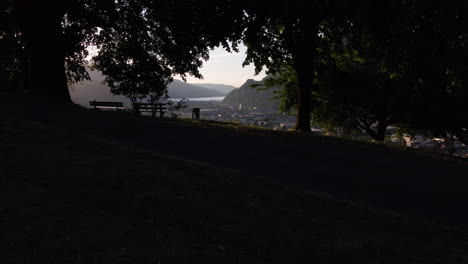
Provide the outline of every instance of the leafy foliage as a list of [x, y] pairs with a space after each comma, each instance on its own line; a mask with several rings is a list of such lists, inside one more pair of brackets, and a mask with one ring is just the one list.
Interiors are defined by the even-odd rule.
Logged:
[[13, 20], [10, 1], [3, 1], [0, 4], [0, 85], [1, 89], [10, 89], [19, 84], [19, 82], [21, 71], [21, 62], [20, 58], [23, 54], [21, 43], [21, 39], [18, 35], [18, 29], [13, 25]]
[[[152, 78], [157, 78], [150, 83], [161, 87], [176, 74], [181, 75], [183, 79], [188, 74], [198, 77], [202, 77], [198, 70], [204, 60], [208, 59], [209, 49], [221, 45], [229, 50], [236, 50], [242, 29], [234, 26], [243, 14], [242, 9], [235, 7], [231, 0], [212, 0], [201, 3], [189, 0], [172, 1], [158, 0], [147, 0], [143, 1], [129, 0], [114, 1], [110, 0], [101, 1], [93, 0], [65, 0], [50, 6], [38, 1], [19, 0], [15, 1], [2, 2], [2, 10], [11, 10], [21, 34], [25, 36], [24, 44], [28, 51], [28, 63], [31, 67], [31, 89], [35, 88], [38, 92], [48, 90], [50, 94], [66, 100], [70, 97], [65, 83], [79, 81], [90, 78], [85, 70], [89, 46], [97, 46], [100, 50], [95, 67], [109, 73], [109, 84], [121, 88], [119, 92], [127, 91], [131, 85], [136, 85], [137, 94], [146, 89], [141, 86]], [[42, 85], [49, 76], [57, 76], [46, 86]], [[47, 60], [50, 67], [40, 67], [41, 63]]]
[[[106, 80], [111, 88], [113, 93], [127, 95], [134, 103], [149, 95], [151, 103], [156, 102], [167, 95], [167, 86], [172, 80], [172, 76], [177, 74], [185, 78], [187, 73], [197, 77], [202, 77], [199, 71], [203, 59], [208, 59], [209, 49], [221, 44], [229, 50], [230, 46], [227, 40], [233, 37], [232, 32], [222, 33], [215, 29], [211, 20], [214, 18], [227, 21], [223, 12], [213, 15], [214, 9], [220, 5], [229, 3], [224, 1], [211, 1], [205, 4], [196, 4], [191, 1], [178, 1], [174, 2], [164, 1], [121, 1], [116, 4], [120, 16], [112, 19], [106, 27], [102, 27], [96, 35], [95, 42], [98, 46], [99, 52], [94, 59], [94, 66], [107, 76]], [[235, 41], [232, 46], [236, 48]], [[204, 16], [207, 20], [201, 20]]]
[[[402, 127], [411, 127], [408, 132], [432, 131], [434, 135], [456, 134], [461, 139], [466, 138], [466, 107], [461, 107], [466, 104], [466, 65], [459, 62], [466, 59], [466, 22], [461, 20], [462, 14], [466, 14], [467, 6], [463, 0], [446, 6], [436, 4], [426, 5], [418, 1], [390, 1], [377, 4], [367, 3], [359, 12], [351, 14], [346, 21], [327, 20], [321, 23], [319, 43], [314, 61], [315, 70], [309, 74], [315, 75], [314, 84], [317, 88], [311, 92], [313, 120], [325, 127], [337, 127], [363, 130], [376, 140], [383, 140], [387, 125], [398, 124]], [[270, 77], [271, 86], [280, 84], [283, 88], [281, 95], [284, 109], [296, 108], [298, 102], [295, 96], [301, 84], [293, 78], [295, 69], [285, 60], [279, 71]]]
[[[312, 8], [304, 8], [303, 3], [278, 1], [270, 2], [257, 1], [247, 9], [247, 29], [245, 34], [244, 41], [248, 47], [247, 56], [245, 64], [254, 63], [258, 73], [263, 67], [267, 67], [267, 73], [274, 76], [285, 69], [291, 73], [295, 73], [297, 84], [296, 103], [297, 115], [296, 129], [306, 132], [310, 132], [311, 95], [316, 81], [316, 69], [318, 61], [318, 55], [322, 34], [322, 26], [329, 20], [337, 22], [343, 20], [350, 4], [346, 1], [308, 1]], [[274, 8], [268, 8], [264, 6], [274, 6]], [[288, 93], [293, 92], [289, 88]]]
[[[99, 55], [94, 58], [95, 67], [101, 71], [107, 76], [106, 81], [114, 94], [124, 95], [128, 97], [133, 103], [137, 102], [151, 94], [152, 101], [157, 100], [164, 94], [168, 83], [171, 81], [171, 71], [168, 67], [161, 66], [160, 62], [157, 55], [153, 54], [150, 50], [146, 49], [145, 45], [151, 45], [151, 39], [144, 39], [139, 36], [128, 36], [128, 38], [123, 38], [111, 30], [112, 35], [102, 31], [100, 37], [107, 39], [101, 47]], [[132, 43], [126, 39], [136, 38]]]
[[178, 112], [183, 109], [188, 108], [189, 106], [188, 104], [189, 100], [185, 98], [182, 98], [182, 99], [176, 102], [172, 101], [170, 101], [167, 103], [168, 107], [168, 109], [171, 113], [172, 118], [177, 118], [178, 116]]
[[[310, 8], [305, 8], [302, 2], [210, 0], [206, 1], [184, 0], [171, 1], [167, 0], [64, 0], [50, 6], [40, 1], [25, 0], [7, 1], [0, 3], [0, 50], [1, 78], [4, 82], [23, 82], [25, 87], [65, 100], [69, 99], [67, 81], [75, 82], [88, 78], [85, 68], [89, 45], [95, 45], [99, 51], [94, 61], [94, 67], [104, 72], [110, 85], [115, 93], [127, 95], [135, 101], [150, 93], [153, 102], [165, 96], [167, 85], [174, 75], [202, 77], [198, 70], [209, 55], [210, 49], [219, 46], [235, 52], [241, 39], [248, 47], [245, 64], [255, 63], [257, 73], [265, 67], [272, 78], [266, 82], [279, 82], [284, 88], [280, 95], [283, 99], [282, 110], [297, 109], [297, 130], [310, 131], [311, 111], [315, 118], [325, 122], [350, 124], [373, 135], [372, 126], [382, 124], [377, 133], [379, 139], [385, 127], [393, 123], [409, 124], [413, 129], [443, 135], [452, 134], [468, 142], [467, 84], [467, 30], [468, 2], [464, 0], [428, 3], [418, 0], [377, 2], [364, 0], [354, 1], [309, 1]], [[42, 67], [46, 60], [49, 67]]]

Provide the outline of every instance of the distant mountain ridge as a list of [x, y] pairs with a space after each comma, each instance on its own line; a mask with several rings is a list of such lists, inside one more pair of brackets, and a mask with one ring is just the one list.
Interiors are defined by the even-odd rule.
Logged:
[[214, 89], [210, 89], [191, 84], [175, 79], [168, 87], [168, 93], [171, 98], [191, 98], [210, 97], [214, 97], [225, 96], [226, 94], [222, 92], [218, 91]]
[[218, 91], [223, 93], [225, 95], [229, 94], [229, 93], [235, 89], [239, 88], [231, 85], [220, 84], [204, 83], [195, 83], [191, 85], [194, 85], [200, 87]]
[[[278, 111], [280, 102], [279, 99], [275, 99], [274, 91], [279, 90], [279, 88], [265, 89], [261, 90], [263, 81], [257, 81], [250, 79], [239, 88], [232, 91], [226, 96], [222, 102], [223, 104], [228, 105], [232, 107], [238, 107], [242, 104], [242, 108], [253, 108], [267, 110], [271, 110]], [[255, 88], [251, 87], [253, 85], [261, 85]]]
[[89, 107], [89, 101], [95, 100], [100, 101], [117, 101], [124, 102], [124, 107], [128, 108], [132, 107], [129, 99], [123, 96], [119, 95], [115, 95], [110, 92], [110, 87], [103, 83], [105, 78], [100, 71], [87, 71], [92, 79], [89, 81], [85, 81], [78, 83], [74, 84], [69, 87], [71, 97], [73, 102], [85, 107]]
[[[89, 106], [89, 101], [95, 100], [102, 101], [123, 101], [126, 107], [130, 107], [130, 103], [128, 99], [123, 96], [114, 95], [110, 92], [110, 88], [104, 82], [105, 77], [98, 71], [91, 71], [90, 69], [89, 73], [92, 81], [86, 81], [72, 85], [70, 88], [71, 97], [74, 102], [83, 106]], [[171, 98], [190, 98], [213, 97], [221, 97], [226, 95], [226, 93], [213, 89], [210, 89], [194, 85], [178, 80], [174, 80], [168, 87], [168, 93]]]

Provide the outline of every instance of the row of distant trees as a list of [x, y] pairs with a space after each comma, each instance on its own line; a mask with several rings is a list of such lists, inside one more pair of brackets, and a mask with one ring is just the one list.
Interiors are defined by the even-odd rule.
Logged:
[[245, 64], [253, 63], [258, 71], [265, 69], [271, 77], [268, 82], [282, 84], [282, 89], [283, 109], [295, 109], [297, 117], [296, 130], [310, 131], [310, 119], [329, 125], [344, 125], [364, 130], [376, 140], [382, 140], [388, 126], [394, 124], [445, 135], [450, 134], [466, 141], [468, 123], [466, 105], [468, 94], [466, 82], [468, 0], [435, 1], [405, 0], [371, 1], [367, 0], [350, 0], [308, 1], [307, 7], [301, 1], [259, 0], [252, 1], [212, 0], [203, 1], [187, 0], [69, 0], [57, 1], [7, 0], [0, 3], [0, 49], [1, 78], [11, 84], [19, 84], [34, 92], [58, 100], [70, 100], [67, 84], [89, 78], [84, 66], [89, 46], [96, 46], [98, 52], [93, 60], [93, 67], [103, 72], [114, 92], [129, 95], [153, 94], [154, 98], [161, 96], [174, 75], [201, 77], [199, 69], [213, 47], [220, 46], [234, 52], [242, 41], [248, 48]]

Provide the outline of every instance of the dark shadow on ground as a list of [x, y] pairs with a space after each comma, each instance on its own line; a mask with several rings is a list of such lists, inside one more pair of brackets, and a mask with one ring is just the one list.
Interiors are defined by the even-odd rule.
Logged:
[[468, 228], [468, 167], [464, 164], [386, 148], [382, 146], [327, 139], [322, 137], [282, 136], [270, 133], [245, 133], [214, 126], [203, 127], [188, 123], [140, 118], [124, 113], [86, 110], [76, 106], [67, 106], [44, 103], [7, 94], [0, 94], [3, 98], [0, 113], [28, 120], [92, 135], [135, 147], [163, 154], [206, 163], [243, 172], [265, 176], [315, 192], [320, 192], [381, 208], [434, 219], [440, 223], [453, 224]]

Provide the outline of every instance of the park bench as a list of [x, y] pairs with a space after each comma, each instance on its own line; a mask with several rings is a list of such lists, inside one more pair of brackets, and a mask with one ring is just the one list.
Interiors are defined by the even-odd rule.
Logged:
[[136, 113], [139, 114], [142, 112], [150, 112], [153, 117], [155, 117], [157, 112], [159, 112], [159, 117], [162, 118], [163, 118], [165, 113], [167, 110], [167, 105], [163, 103], [152, 104], [150, 103], [135, 103], [133, 107], [134, 107]]
[[98, 101], [94, 100], [89, 102], [90, 106], [91, 106], [95, 109], [107, 109], [112, 108], [116, 110], [120, 110], [124, 108], [123, 102], [114, 102]]

